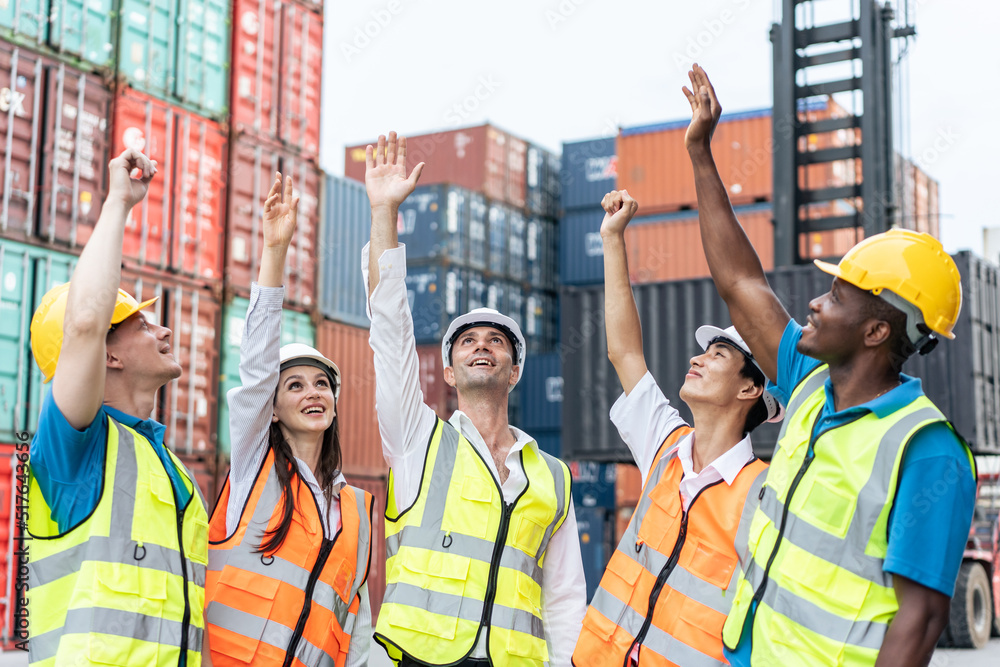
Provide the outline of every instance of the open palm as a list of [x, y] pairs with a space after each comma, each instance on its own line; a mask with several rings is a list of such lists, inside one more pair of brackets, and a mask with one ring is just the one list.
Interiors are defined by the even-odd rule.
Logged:
[[384, 135], [379, 137], [377, 145], [374, 149], [370, 145], [366, 147], [366, 169], [365, 180], [367, 193], [372, 207], [386, 206], [398, 207], [413, 191], [425, 163], [417, 164], [408, 177], [406, 171], [406, 137], [400, 137], [397, 143], [397, 134], [390, 131], [388, 141]]
[[712, 136], [721, 116], [722, 110], [713, 87], [704, 69], [695, 63], [689, 73], [691, 88], [683, 87], [682, 91], [690, 103], [692, 111], [692, 119], [685, 135], [685, 147], [690, 148], [697, 145], [706, 145], [710, 143]]
[[285, 177], [283, 187], [281, 175], [279, 171], [264, 203], [263, 220], [263, 230], [265, 247], [288, 247], [294, 235], [297, 223], [297, 212], [299, 201], [299, 197], [293, 197], [293, 184], [291, 176]]

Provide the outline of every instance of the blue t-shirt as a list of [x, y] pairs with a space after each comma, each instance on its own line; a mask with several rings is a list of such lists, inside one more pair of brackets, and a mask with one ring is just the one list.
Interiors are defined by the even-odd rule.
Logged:
[[[883, 566], [885, 570], [952, 597], [967, 540], [975, 503], [976, 481], [964, 448], [953, 430], [945, 423], [933, 423], [914, 434], [904, 453], [894, 505], [889, 517], [889, 534], [887, 554]], [[901, 385], [864, 404], [836, 412], [831, 380], [826, 380], [826, 400], [820, 414], [820, 433], [857, 418], [859, 413], [872, 412], [882, 418], [905, 406], [923, 394], [920, 379], [901, 375]], [[798, 383], [822, 363], [796, 350], [803, 328], [792, 319], [785, 329], [779, 347], [776, 385], [769, 384], [769, 389], [785, 404]], [[748, 618], [740, 644], [735, 652], [725, 652], [733, 666], [750, 666], [750, 633], [755, 604]]]
[[101, 407], [91, 424], [81, 432], [68, 423], [53, 399], [49, 389], [42, 403], [37, 430], [30, 444], [30, 459], [32, 472], [62, 534], [80, 523], [93, 512], [99, 501], [102, 490], [109, 416], [140, 433], [150, 442], [168, 474], [180, 507], [186, 506], [192, 494], [184, 484], [182, 474], [174, 464], [163, 442], [165, 427], [153, 419], [142, 420], [105, 405]]

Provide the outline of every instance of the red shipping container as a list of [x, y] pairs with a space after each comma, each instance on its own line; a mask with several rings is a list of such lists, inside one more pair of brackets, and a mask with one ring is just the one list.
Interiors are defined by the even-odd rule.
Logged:
[[221, 489], [216, 472], [217, 471], [216, 460], [214, 456], [208, 457], [183, 454], [177, 454], [179, 458], [192, 474], [206, 501], [206, 509], [210, 517]]
[[320, 110], [322, 77], [323, 15], [293, 1], [282, 6], [282, 19], [281, 58], [279, 88], [279, 135], [283, 143], [296, 149], [304, 156], [317, 160], [319, 154]]
[[222, 236], [226, 181], [227, 141], [225, 134], [216, 123], [133, 90], [127, 88], [115, 101], [112, 153], [117, 154], [126, 148], [140, 150], [157, 163], [160, 170], [151, 183], [146, 198], [132, 210], [126, 226], [123, 253], [127, 266], [152, 267], [211, 282], [219, 282], [222, 276]]
[[278, 128], [279, 53], [278, 24], [280, 4], [272, 0], [235, 0], [233, 11], [232, 91], [231, 95], [232, 125], [237, 134], [247, 134], [268, 139], [275, 143], [279, 139]]
[[[17, 467], [20, 463], [15, 457], [17, 452], [14, 444], [0, 444], [0, 613], [2, 617], [0, 624], [0, 641], [4, 649], [11, 650], [22, 638], [18, 637], [15, 612], [20, 605], [19, 600], [24, 597], [24, 589], [18, 586], [19, 582], [27, 583], [27, 577], [19, 575], [19, 565], [27, 565], [27, 560], [21, 561], [17, 551], [27, 552], [30, 558], [30, 542], [21, 542], [22, 527], [18, 522], [26, 519], [27, 506], [22, 504], [27, 501], [27, 477], [23, 476], [18, 480]], [[23, 453], [27, 452], [26, 443], [22, 443]], [[19, 517], [17, 506], [22, 505], [22, 511]], [[17, 497], [20, 493], [21, 501]]]
[[221, 306], [211, 291], [196, 284], [182, 282], [171, 276], [137, 272], [125, 269], [122, 275], [122, 287], [140, 301], [158, 296], [158, 301], [142, 312], [172, 330], [171, 346], [174, 357], [184, 370], [182, 376], [166, 385], [160, 392], [153, 416], [166, 426], [165, 443], [174, 452], [190, 455], [214, 456], [217, 441], [216, 430], [218, 399], [218, 334], [221, 322]]
[[89, 230], [96, 222], [105, 196], [108, 155], [107, 128], [111, 95], [99, 77], [88, 75], [58, 61], [0, 41], [0, 181], [2, 188], [0, 211], [0, 231], [22, 237], [34, 234], [37, 220], [37, 234], [51, 242], [56, 240], [71, 245], [82, 245], [89, 237]]
[[382, 451], [381, 440], [375, 408], [375, 383], [373, 353], [368, 341], [369, 330], [324, 319], [317, 328], [317, 349], [337, 364], [342, 374], [342, 388], [337, 407], [340, 437], [343, 458], [341, 468], [347, 474], [374, 477], [386, 475], [388, 470]]
[[251, 281], [257, 280], [263, 243], [262, 213], [264, 200], [274, 181], [276, 172], [293, 176], [294, 196], [300, 197], [297, 231], [287, 254], [284, 280], [286, 305], [307, 309], [315, 304], [317, 238], [321, 174], [308, 160], [296, 157], [276, 146], [265, 146], [262, 142], [239, 138], [233, 145], [230, 175], [231, 192], [229, 206], [229, 220], [226, 236], [229, 241], [226, 264], [226, 280], [239, 294], [248, 295]]
[[[421, 185], [452, 184], [485, 194], [490, 199], [507, 203], [520, 208], [525, 207], [526, 191], [526, 159], [527, 145], [521, 140], [489, 124], [475, 127], [407, 137], [407, 164], [411, 167], [420, 162], [426, 163], [421, 176]], [[356, 180], [364, 181], [366, 143], [345, 149], [345, 175]]]
[[[346, 472], [345, 476], [349, 484], [362, 489], [372, 494], [374, 498], [374, 502], [372, 522], [372, 541], [371, 562], [367, 582], [372, 615], [372, 626], [375, 626], [385, 593], [386, 587], [386, 580], [385, 521], [384, 517], [387, 489], [387, 477], [367, 477]], [[378, 651], [383, 649], [373, 644], [372, 651]]]
[[443, 371], [444, 367], [439, 344], [416, 345], [419, 367], [419, 381], [424, 400], [442, 419], [448, 420], [458, 408], [457, 393], [456, 389], [447, 384], [444, 378]]

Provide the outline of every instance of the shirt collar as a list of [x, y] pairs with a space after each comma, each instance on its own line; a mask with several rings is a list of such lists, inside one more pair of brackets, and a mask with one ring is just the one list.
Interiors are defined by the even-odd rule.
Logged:
[[163, 446], [165, 431], [165, 426], [152, 419], [143, 420], [139, 418], [128, 414], [104, 404], [103, 409], [107, 414], [120, 423], [139, 432], [151, 442], [156, 445]]
[[[460, 410], [456, 410], [448, 421], [454, 427], [469, 441], [485, 446], [485, 442], [478, 430], [469, 417], [465, 413]], [[514, 452], [518, 451], [533, 441], [531, 437], [523, 431], [512, 425], [508, 425], [515, 438], [515, 443], [511, 448], [510, 452]]]
[[[897, 386], [883, 394], [863, 404], [840, 411], [844, 414], [857, 410], [869, 411], [873, 413], [880, 419], [885, 417], [904, 407], [923, 395], [921, 379], [900, 374], [901, 383]], [[825, 412], [830, 415], [836, 414], [832, 381], [828, 377], [825, 384]]]
[[[728, 485], [731, 485], [739, 473], [745, 466], [754, 457], [750, 435], [748, 433], [743, 439], [709, 464], [705, 468], [712, 468], [718, 472]], [[678, 454], [685, 476], [694, 475], [692, 452], [696, 431], [685, 436], [678, 444]]]

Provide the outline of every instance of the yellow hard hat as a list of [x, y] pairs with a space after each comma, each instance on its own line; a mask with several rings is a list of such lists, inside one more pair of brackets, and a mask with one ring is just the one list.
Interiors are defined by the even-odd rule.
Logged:
[[[33, 356], [44, 377], [44, 383], [48, 383], [54, 375], [59, 357], [63, 338], [63, 327], [67, 300], [70, 284], [64, 283], [51, 289], [43, 296], [40, 304], [33, 315], [30, 327], [30, 340]], [[140, 303], [124, 290], [119, 289], [115, 306], [108, 329], [155, 302], [158, 296]]]
[[[865, 239], [848, 251], [837, 266], [814, 259], [815, 264], [822, 270], [862, 289], [884, 298], [910, 315], [922, 318], [922, 322], [931, 332], [950, 339], [954, 338], [953, 329], [960, 312], [962, 297], [961, 278], [954, 260], [945, 252], [941, 243], [929, 234], [900, 229], [894, 229]], [[915, 330], [917, 322], [908, 322], [908, 329]]]

